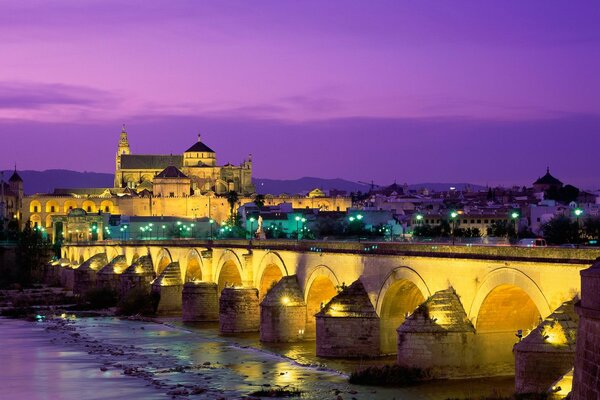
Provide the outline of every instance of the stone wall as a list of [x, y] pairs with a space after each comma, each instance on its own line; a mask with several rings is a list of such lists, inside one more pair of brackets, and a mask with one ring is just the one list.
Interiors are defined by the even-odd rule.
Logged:
[[259, 312], [258, 288], [237, 288], [230, 287], [222, 290], [219, 302], [219, 318], [220, 332], [224, 334], [229, 334], [245, 332], [258, 332], [260, 323]]
[[572, 400], [600, 399], [600, 393], [600, 276], [600, 261], [596, 261], [591, 268], [581, 271], [581, 300], [576, 306], [576, 311], [580, 317], [579, 321], [576, 354], [573, 383]]
[[548, 317], [535, 329], [520, 342], [514, 346], [515, 364], [515, 393], [544, 393], [549, 390], [552, 384], [573, 368], [576, 342], [576, 333], [578, 318], [574, 309], [574, 301], [563, 304]]
[[357, 280], [332, 299], [316, 316], [316, 355], [326, 357], [346, 357], [350, 358], [361, 357], [372, 357], [380, 355], [380, 321], [361, 281]]
[[303, 339], [306, 327], [306, 316], [307, 310], [302, 291], [295, 275], [284, 277], [268, 292], [260, 305], [260, 340], [264, 342], [290, 342]]
[[206, 282], [188, 282], [183, 286], [182, 299], [182, 320], [185, 322], [207, 322], [219, 320], [219, 306], [217, 290], [217, 284]]

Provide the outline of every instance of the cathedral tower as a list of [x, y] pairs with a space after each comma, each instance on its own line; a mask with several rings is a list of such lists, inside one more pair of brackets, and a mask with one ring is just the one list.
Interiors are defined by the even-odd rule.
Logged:
[[121, 170], [121, 156], [125, 154], [126, 155], [130, 155], [130, 149], [126, 129], [124, 124], [123, 124], [118, 146], [118, 150], [116, 156], [116, 163], [115, 178], [114, 187], [120, 187], [122, 186], [120, 170]]

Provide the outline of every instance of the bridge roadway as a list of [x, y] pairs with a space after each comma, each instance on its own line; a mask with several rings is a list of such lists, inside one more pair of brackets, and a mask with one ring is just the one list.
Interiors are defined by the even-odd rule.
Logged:
[[[512, 348], [517, 330], [530, 331], [564, 302], [571, 300], [580, 294], [580, 271], [590, 266], [600, 254], [600, 250], [588, 248], [529, 248], [498, 246], [462, 246], [376, 242], [301, 241], [277, 240], [181, 240], [106, 241], [87, 243], [68, 243], [63, 246], [63, 258], [68, 259], [74, 268], [98, 254], [104, 253], [109, 262], [118, 256], [124, 256], [128, 266], [141, 256], [150, 256], [156, 277], [164, 274], [167, 267], [178, 269], [178, 284], [195, 281], [216, 282], [219, 296], [225, 286], [234, 286], [258, 289], [258, 296], [262, 300], [269, 289], [286, 276], [295, 276], [306, 306], [306, 322], [303, 338], [314, 338], [317, 333], [315, 315], [343, 289], [359, 279], [379, 321], [379, 354], [397, 353], [398, 345], [397, 329], [418, 306], [436, 294], [452, 288], [463, 310], [451, 311], [465, 320], [486, 343], [478, 345], [481, 358], [475, 364], [488, 363], [489, 359], [507, 364], [512, 363]], [[347, 355], [353, 355], [350, 348]]]

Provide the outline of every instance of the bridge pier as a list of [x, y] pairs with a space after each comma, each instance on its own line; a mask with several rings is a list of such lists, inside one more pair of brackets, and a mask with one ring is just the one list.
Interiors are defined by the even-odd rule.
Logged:
[[578, 318], [574, 308], [574, 301], [564, 303], [558, 308], [535, 329], [514, 347], [515, 361], [515, 393], [546, 393], [552, 384], [573, 368], [575, 353], [575, 343]]
[[70, 265], [66, 266], [60, 266], [58, 271], [59, 277], [60, 285], [65, 288], [72, 291], [74, 290], [74, 278], [75, 270]]
[[184, 284], [182, 294], [182, 320], [185, 322], [210, 322], [219, 320], [219, 315], [218, 286], [216, 283], [202, 282], [188, 282]]
[[576, 349], [576, 355], [573, 382], [572, 400], [600, 399], [600, 380], [598, 380], [598, 374], [600, 370], [600, 322], [600, 261], [596, 261], [591, 267], [580, 272], [581, 278], [581, 301], [574, 306], [579, 317], [578, 334]]
[[116, 257], [98, 271], [96, 277], [97, 287], [101, 287], [109, 289], [117, 293], [119, 289], [120, 279], [120, 274], [127, 268], [127, 264], [125, 256], [121, 255]]
[[468, 319], [460, 300], [452, 288], [437, 292], [423, 303], [397, 328], [398, 338], [398, 344], [397, 363], [403, 367], [426, 369], [436, 378], [441, 378], [467, 376], [475, 373], [479, 366], [477, 355], [475, 329]]
[[219, 302], [219, 318], [220, 332], [223, 334], [232, 334], [246, 332], [255, 332], [259, 331], [260, 320], [259, 315], [259, 310], [258, 289], [254, 288], [238, 287], [227, 287], [222, 290]]
[[149, 293], [151, 288], [151, 284], [155, 277], [152, 261], [150, 256], [142, 256], [135, 260], [120, 276], [119, 294], [122, 299], [127, 295], [128, 292], [135, 288], [139, 288], [143, 291]]
[[179, 262], [171, 262], [163, 271], [151, 284], [151, 292], [160, 294], [160, 299], [157, 308], [157, 313], [164, 315], [177, 315], [181, 313], [182, 307], [182, 283]]
[[379, 356], [380, 350], [380, 320], [361, 281], [357, 280], [332, 299], [316, 316], [316, 356], [331, 357], [346, 357], [350, 358]]
[[296, 275], [283, 277], [267, 294], [260, 305], [260, 340], [264, 342], [293, 342], [303, 339], [306, 327], [306, 314], [307, 310], [302, 291], [298, 283]]
[[106, 253], [100, 253], [93, 256], [83, 263], [76, 269], [74, 271], [74, 286], [73, 290], [75, 294], [81, 295], [96, 287], [96, 275], [97, 271], [108, 263]]

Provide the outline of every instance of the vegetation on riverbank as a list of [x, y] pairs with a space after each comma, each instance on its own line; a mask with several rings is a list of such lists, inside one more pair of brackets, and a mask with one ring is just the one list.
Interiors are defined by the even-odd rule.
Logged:
[[408, 368], [393, 364], [392, 365], [376, 366], [372, 366], [355, 371], [349, 376], [349, 383], [362, 385], [383, 386], [410, 386], [432, 379], [428, 370], [416, 368]]

